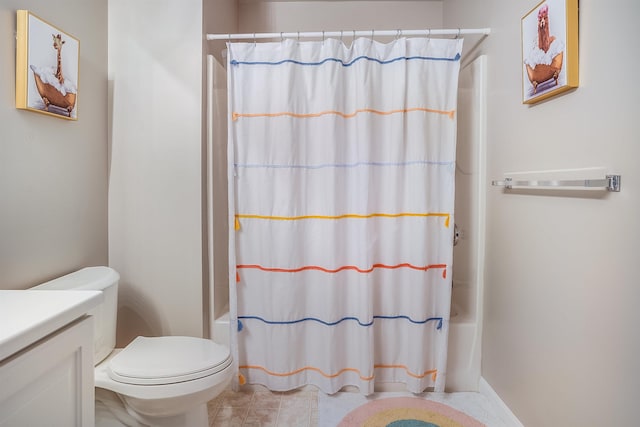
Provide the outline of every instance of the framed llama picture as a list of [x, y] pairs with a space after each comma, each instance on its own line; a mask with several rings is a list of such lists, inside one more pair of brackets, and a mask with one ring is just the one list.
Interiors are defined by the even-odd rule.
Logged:
[[79, 40], [26, 10], [17, 10], [16, 83], [16, 108], [42, 113], [70, 120], [77, 120], [79, 69], [79, 54], [80, 44]]
[[524, 16], [521, 21], [522, 53], [522, 83], [523, 103], [532, 104], [578, 87], [579, 79], [578, 50], [578, 0], [544, 0]]

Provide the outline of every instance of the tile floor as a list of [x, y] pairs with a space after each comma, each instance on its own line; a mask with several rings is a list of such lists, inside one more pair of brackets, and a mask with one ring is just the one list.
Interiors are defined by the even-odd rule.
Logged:
[[318, 392], [313, 390], [299, 390], [288, 392], [273, 392], [261, 387], [254, 387], [236, 392], [228, 390], [208, 403], [210, 427], [318, 427]]
[[[208, 403], [210, 427], [335, 427], [348, 412], [372, 399], [402, 396], [416, 396], [409, 393], [376, 393], [368, 397], [355, 393], [339, 393], [329, 396], [310, 388], [288, 392], [273, 392], [260, 386], [248, 386], [237, 392], [228, 390]], [[471, 416], [482, 422], [488, 427], [506, 427], [509, 425], [497, 415], [501, 410], [496, 408], [483, 396], [478, 393], [425, 393], [418, 396], [446, 404]]]

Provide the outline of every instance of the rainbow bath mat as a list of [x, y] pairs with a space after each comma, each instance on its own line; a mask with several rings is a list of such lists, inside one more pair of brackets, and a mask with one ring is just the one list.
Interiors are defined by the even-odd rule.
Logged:
[[350, 412], [343, 418], [338, 427], [486, 427], [484, 424], [471, 417], [444, 404], [416, 397], [398, 397], [374, 400], [358, 407]]

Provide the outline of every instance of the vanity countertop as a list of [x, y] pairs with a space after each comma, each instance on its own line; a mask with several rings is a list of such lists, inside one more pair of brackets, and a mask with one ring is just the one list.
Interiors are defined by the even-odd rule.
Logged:
[[0, 362], [17, 352], [88, 313], [93, 308], [102, 303], [103, 295], [101, 291], [75, 290], [0, 290]]

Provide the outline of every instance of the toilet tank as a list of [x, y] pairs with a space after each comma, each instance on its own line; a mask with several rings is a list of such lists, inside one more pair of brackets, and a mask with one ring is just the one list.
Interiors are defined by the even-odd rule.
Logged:
[[103, 303], [87, 313], [94, 317], [94, 365], [96, 365], [107, 357], [115, 347], [117, 310], [117, 299], [119, 275], [116, 271], [108, 267], [88, 267], [31, 288], [35, 290], [101, 290], [104, 295]]

